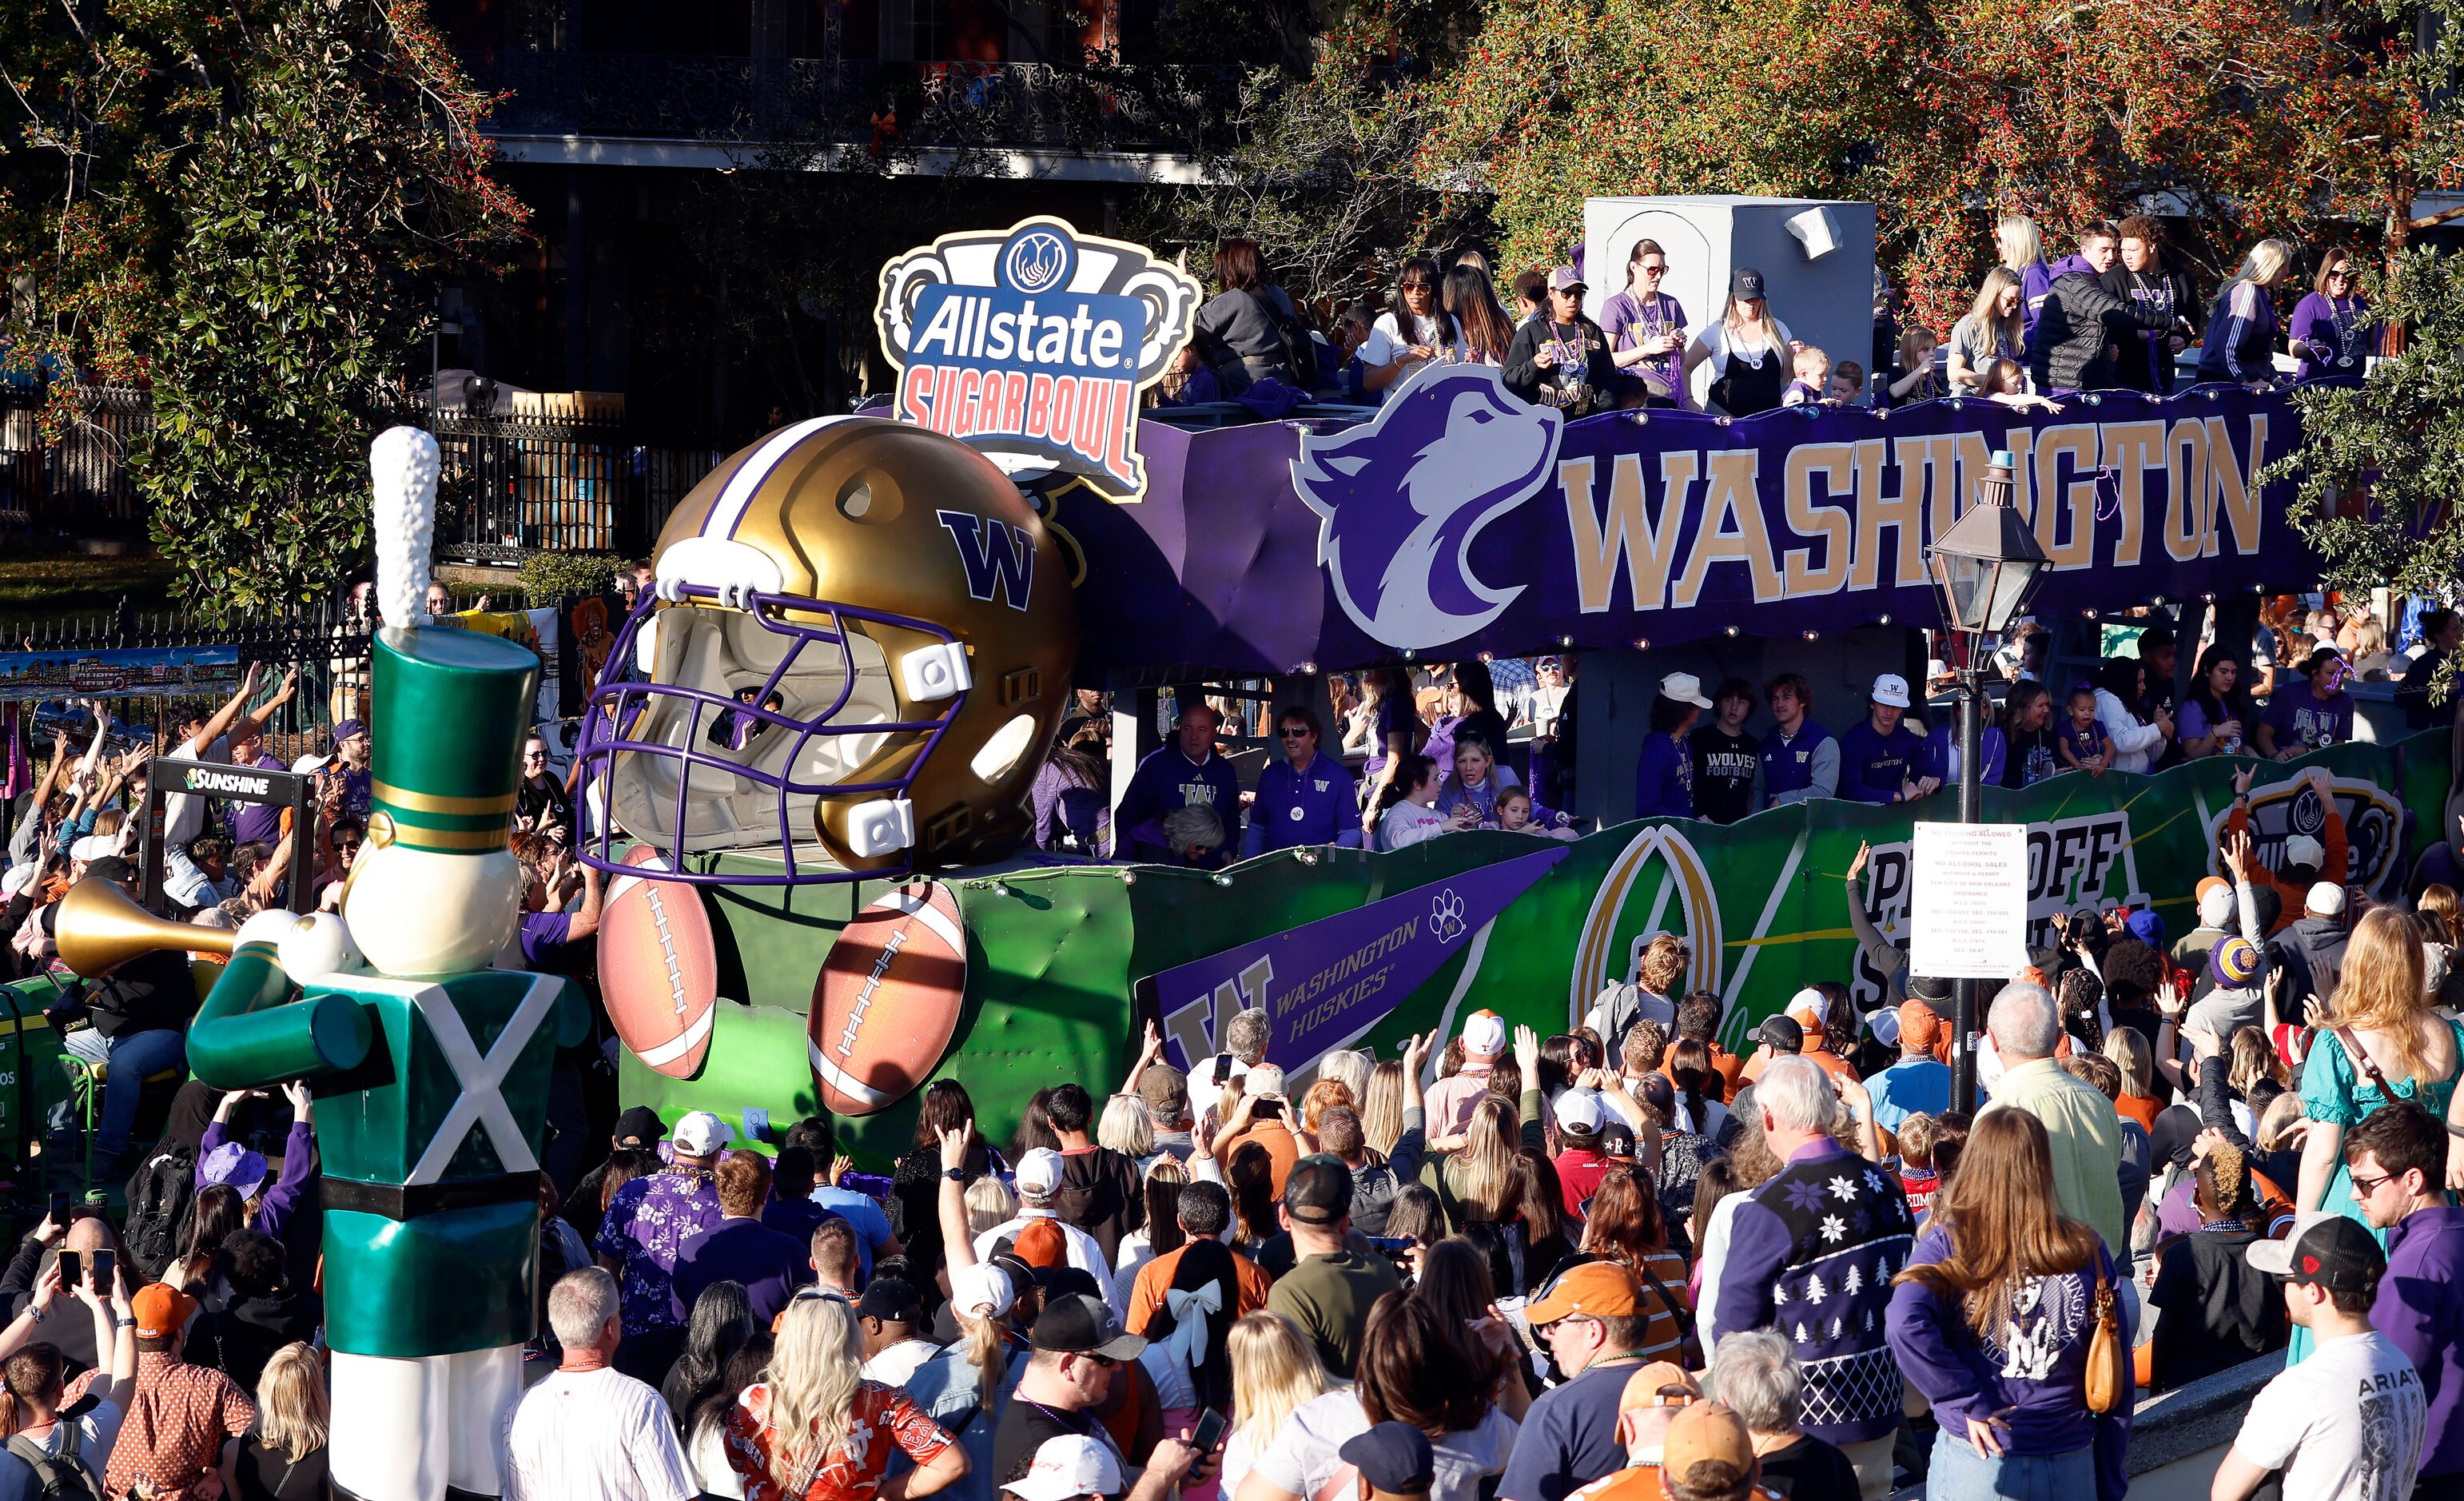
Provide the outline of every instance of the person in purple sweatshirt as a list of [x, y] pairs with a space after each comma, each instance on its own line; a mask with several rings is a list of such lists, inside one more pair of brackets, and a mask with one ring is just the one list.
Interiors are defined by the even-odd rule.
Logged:
[[[1934, 1495], [2061, 1495], [2120, 1501], [2129, 1487], [2123, 1468], [2132, 1408], [2127, 1397], [2110, 1416], [2087, 1409], [2083, 1388], [2100, 1284], [2115, 1286], [2122, 1275], [2095, 1227], [2060, 1215], [2044, 1126], [2023, 1111], [2007, 1110], [1977, 1116], [1953, 1174], [1933, 1203], [1931, 1221], [1888, 1296], [1887, 1340], [1901, 1370], [1930, 1404], [1939, 1425], [1927, 1485]], [[2117, 1286], [2115, 1298], [2123, 1348], [2130, 1346], [2135, 1305]]]
[[[1955, 786], [1960, 775], [1961, 754], [1956, 741], [1957, 710], [1952, 711], [1942, 724], [1928, 731], [1916, 763], [1922, 778], [1939, 784]], [[1982, 750], [1982, 784], [1997, 786], [2003, 784], [2007, 767], [2008, 739], [2003, 731], [1988, 717], [1980, 739]]]
[[1838, 796], [1852, 800], [1885, 805], [1912, 802], [1935, 790], [1941, 783], [1923, 776], [1918, 764], [1924, 738], [1901, 722], [1911, 702], [1908, 681], [1897, 673], [1882, 673], [1875, 679], [1870, 696], [1869, 717], [1839, 737]]
[[2198, 377], [2204, 383], [2231, 381], [2254, 389], [2269, 389], [2276, 378], [2274, 360], [2279, 325], [2272, 290], [2285, 280], [2292, 269], [2292, 248], [2283, 240], [2269, 237], [2254, 246], [2234, 276], [2220, 288], [2212, 305], [2202, 344]]
[[2342, 1145], [2356, 1199], [2367, 1223], [2385, 1237], [2388, 1265], [2370, 1311], [2370, 1324], [2407, 1355], [2420, 1377], [2429, 1419], [2416, 1496], [2447, 1496], [2464, 1493], [2464, 1208], [2451, 1207], [2444, 1190], [2448, 1132], [2439, 1118], [2414, 1103], [2399, 1102], [2381, 1109], [2346, 1133]]
[[2357, 262], [2342, 246], [2329, 246], [2321, 254], [2312, 292], [2296, 305], [2290, 327], [2290, 351], [2298, 358], [2297, 380], [2358, 384], [2365, 375], [2367, 359], [2374, 349], [2377, 333], [2367, 299], [2358, 294]]
[[1180, 710], [1175, 740], [1147, 756], [1139, 764], [1114, 814], [1115, 838], [1126, 828], [1131, 858], [1160, 863], [1181, 864], [1162, 828], [1163, 818], [1185, 806], [1208, 806], [1220, 816], [1226, 837], [1210, 863], [1221, 865], [1239, 849], [1240, 785], [1230, 762], [1214, 750], [1214, 739], [1221, 720], [1215, 710], [1201, 699], [1193, 699]]
[[264, 1156], [229, 1137], [229, 1120], [232, 1112], [257, 1091], [226, 1092], [201, 1139], [193, 1187], [199, 1190], [221, 1183], [233, 1189], [249, 1210], [249, 1225], [279, 1242], [296, 1213], [303, 1191], [316, 1175], [313, 1098], [305, 1083], [291, 1080], [281, 1087], [294, 1111], [278, 1175], [271, 1175]]
[[1830, 1134], [1843, 1107], [1828, 1074], [1808, 1056], [1783, 1056], [1769, 1062], [1756, 1081], [1753, 1102], [1771, 1151], [1785, 1165], [1734, 1215], [1727, 1262], [1705, 1296], [1712, 1299], [1714, 1327], [1727, 1333], [1772, 1327], [1787, 1335], [1804, 1371], [1803, 1431], [1842, 1449], [1858, 1471], [1863, 1494], [1880, 1496], [1890, 1490], [1893, 1441], [1901, 1421], [1902, 1371], [1884, 1334], [1893, 1279], [1908, 1263], [1914, 1232], [1903, 1187], [1895, 1175], [1846, 1151]]
[[1646, 818], [1693, 818], [1692, 756], [1687, 737], [1701, 713], [1713, 706], [1704, 695], [1699, 678], [1690, 673], [1677, 673], [1664, 675], [1651, 708], [1648, 734], [1639, 761], [1637, 779], [1637, 816]]

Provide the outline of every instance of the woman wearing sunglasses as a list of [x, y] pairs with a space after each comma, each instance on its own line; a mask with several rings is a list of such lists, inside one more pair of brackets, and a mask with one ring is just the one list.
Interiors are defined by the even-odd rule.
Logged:
[[2304, 382], [2323, 380], [2357, 384], [2364, 376], [2374, 334], [2369, 303], [2359, 292], [2356, 262], [2342, 246], [2330, 246], [2321, 255], [2312, 292], [2299, 302], [2291, 320], [2291, 351], [2298, 360], [2297, 380]]
[[1441, 302], [1441, 275], [1436, 262], [1428, 257], [1407, 258], [1388, 310], [1378, 317], [1360, 354], [1367, 390], [1381, 393], [1429, 363], [1461, 360], [1463, 349], [1460, 325]]
[[1629, 255], [1627, 289], [1611, 297], [1603, 306], [1600, 324], [1609, 341], [1613, 360], [1619, 371], [1636, 385], [1645, 408], [1684, 409], [1687, 405], [1683, 355], [1686, 342], [1684, 311], [1677, 299], [1661, 291], [1668, 268], [1667, 254], [1657, 241], [1646, 237], [1638, 241]]

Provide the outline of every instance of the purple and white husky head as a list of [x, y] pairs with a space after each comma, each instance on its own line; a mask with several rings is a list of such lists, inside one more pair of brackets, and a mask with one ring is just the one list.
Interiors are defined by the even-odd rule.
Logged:
[[1490, 624], [1523, 590], [1490, 588], [1469, 573], [1467, 551], [1483, 525], [1536, 495], [1550, 475], [1563, 426], [1559, 412], [1525, 403], [1507, 392], [1499, 370], [1482, 365], [1434, 365], [1394, 389], [1373, 422], [1330, 437], [1304, 437], [1291, 471], [1298, 495], [1322, 518], [1318, 555], [1349, 617], [1375, 640], [1397, 650], [1421, 650], [1456, 641]]

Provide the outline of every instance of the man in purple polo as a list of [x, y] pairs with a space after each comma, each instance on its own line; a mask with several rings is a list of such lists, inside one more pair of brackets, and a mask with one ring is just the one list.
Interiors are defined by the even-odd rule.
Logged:
[[2369, 1314], [2372, 1326], [2406, 1354], [2421, 1379], [2429, 1419], [2415, 1497], [2464, 1497], [2464, 1208], [2449, 1207], [2444, 1190], [2448, 1131], [2438, 1118], [2412, 1102], [2387, 1105], [2345, 1133], [2342, 1146], [2352, 1182], [2352, 1195], [2369, 1225], [2385, 1233], [2388, 1266]]
[[1318, 753], [1324, 730], [1315, 712], [1303, 704], [1281, 709], [1276, 716], [1276, 742], [1285, 758], [1261, 769], [1243, 850], [1244, 857], [1295, 847], [1333, 845], [1359, 849], [1361, 841], [1353, 779], [1342, 763]]

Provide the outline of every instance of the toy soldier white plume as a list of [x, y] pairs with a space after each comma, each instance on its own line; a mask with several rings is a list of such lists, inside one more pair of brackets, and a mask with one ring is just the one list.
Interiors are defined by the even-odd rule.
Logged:
[[371, 443], [372, 516], [377, 562], [377, 596], [384, 625], [397, 629], [413, 629], [425, 624], [440, 461], [439, 447], [430, 433], [410, 426], [398, 426], [382, 433]]

